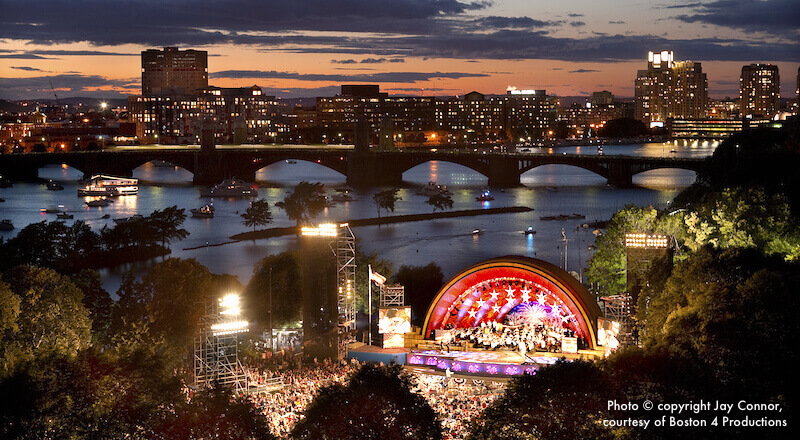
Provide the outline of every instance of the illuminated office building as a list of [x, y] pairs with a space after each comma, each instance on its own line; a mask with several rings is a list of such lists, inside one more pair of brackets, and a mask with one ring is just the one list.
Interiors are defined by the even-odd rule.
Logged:
[[673, 51], [648, 52], [648, 70], [639, 70], [635, 83], [635, 117], [651, 126], [663, 126], [666, 121], [673, 118], [684, 119], [705, 117], [708, 103], [708, 87], [706, 74], [702, 72], [701, 63], [690, 61], [675, 61]]
[[202, 90], [208, 87], [208, 73], [207, 52], [195, 50], [180, 50], [176, 47], [166, 47], [162, 50], [154, 49], [142, 51], [141, 55], [142, 91], [142, 96], [171, 95], [195, 95], [200, 94]]
[[742, 67], [740, 79], [740, 112], [743, 117], [769, 117], [777, 113], [780, 108], [780, 82], [778, 66], [766, 64], [751, 64]]

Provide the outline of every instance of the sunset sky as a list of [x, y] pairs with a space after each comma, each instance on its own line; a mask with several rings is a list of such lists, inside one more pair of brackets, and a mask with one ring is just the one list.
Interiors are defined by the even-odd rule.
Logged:
[[758, 61], [780, 65], [782, 97], [794, 97], [800, 53], [800, 0], [717, 0], [713, 1], [571, 0], [554, 1], [514, 0], [473, 1], [441, 0], [35, 0], [0, 0], [0, 99], [51, 98], [50, 81], [61, 97], [82, 96], [115, 98], [140, 93], [140, 51], [169, 45], [209, 51], [210, 85], [229, 87], [260, 85], [266, 93], [284, 97], [332, 96], [342, 83], [375, 83], [391, 94], [456, 95], [476, 90], [486, 94], [504, 93], [508, 86], [543, 89], [560, 96], [587, 95], [594, 91], [609, 90], [621, 97], [632, 97], [636, 70], [646, 67], [647, 50], [674, 50], [676, 59], [700, 61], [709, 79], [710, 97], [738, 96], [738, 80], [742, 65]]

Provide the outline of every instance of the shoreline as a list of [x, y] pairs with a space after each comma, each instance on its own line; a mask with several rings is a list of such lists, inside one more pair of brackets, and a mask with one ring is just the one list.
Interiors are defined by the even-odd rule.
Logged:
[[[462, 210], [420, 214], [411, 214], [342, 221], [337, 223], [347, 223], [352, 227], [368, 226], [421, 221], [444, 218], [470, 217], [474, 216], [513, 213], [532, 212], [533, 208], [518, 206], [512, 207]], [[270, 238], [299, 233], [299, 226], [292, 226], [290, 227], [278, 227], [240, 233], [229, 237], [232, 241], [208, 246], [214, 246], [242, 241]], [[200, 246], [183, 249], [188, 250], [203, 248], [207, 246]]]

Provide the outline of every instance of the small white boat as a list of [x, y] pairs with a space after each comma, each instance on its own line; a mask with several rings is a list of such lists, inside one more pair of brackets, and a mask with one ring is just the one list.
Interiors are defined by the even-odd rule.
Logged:
[[13, 230], [14, 226], [11, 220], [7, 219], [5, 219], [0, 221], [0, 230]]
[[536, 229], [535, 231], [532, 227], [528, 227], [523, 233], [526, 235], [535, 235], [536, 233]]
[[482, 234], [487, 230], [483, 229], [475, 229], [472, 231], [472, 235], [478, 235]]
[[258, 192], [253, 185], [238, 179], [227, 179], [209, 189], [201, 190], [201, 197], [258, 197]]
[[426, 185], [416, 192], [417, 195], [432, 196], [442, 194], [450, 194], [445, 185], [440, 185], [433, 181], [429, 181]]
[[103, 207], [108, 206], [111, 202], [111, 201], [105, 198], [101, 198], [94, 200], [88, 201], [87, 200], [86, 205], [90, 207]]
[[338, 202], [346, 202], [353, 201], [354, 199], [349, 193], [349, 191], [345, 190], [337, 190], [336, 194], [332, 195], [332, 200]]
[[284, 161], [286, 162], [284, 163], [289, 164], [294, 164], [298, 163], [294, 160], [288, 159]]
[[214, 218], [214, 208], [213, 204], [207, 204], [200, 208], [196, 208], [190, 209], [192, 216], [198, 218]]
[[45, 208], [41, 209], [41, 212], [49, 214], [55, 213], [57, 214], [62, 212], [64, 207], [63, 205], [59, 205], [58, 207], [54, 206], [49, 206]]
[[52, 180], [49, 180], [46, 184], [46, 189], [48, 190], [52, 190], [56, 191], [60, 190], [64, 190], [64, 187], [60, 184], [59, 183]]
[[130, 217], [117, 219], [113, 219], [116, 224], [124, 224], [130, 222], [141, 220], [144, 218], [142, 215], [137, 214], [135, 215]]

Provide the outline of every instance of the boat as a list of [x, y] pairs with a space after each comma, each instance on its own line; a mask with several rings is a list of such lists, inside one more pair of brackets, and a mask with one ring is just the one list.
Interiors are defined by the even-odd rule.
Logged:
[[110, 215], [108, 214], [106, 214], [102, 216], [101, 219], [109, 219], [110, 217]]
[[579, 214], [574, 213], [572, 214], [562, 214], [555, 216], [543, 216], [539, 219], [543, 221], [547, 221], [558, 220], [558, 221], [565, 220], [572, 220], [585, 219], [585, 215]]
[[676, 150], [674, 149], [670, 149], [669, 153], [673, 153], [672, 154], [676, 153]]
[[214, 208], [213, 204], [207, 204], [199, 208], [189, 209], [193, 217], [202, 218], [214, 218]]
[[335, 194], [331, 197], [333, 201], [338, 202], [349, 202], [354, 200], [354, 198], [350, 195], [348, 190], [337, 189]]
[[482, 234], [487, 230], [483, 229], [475, 229], [472, 231], [472, 235], [478, 235]]
[[532, 227], [528, 227], [523, 233], [526, 235], [535, 235], [536, 233], [536, 229], [535, 231]]
[[476, 197], [476, 200], [481, 202], [490, 201], [494, 200], [494, 197], [489, 194], [491, 193], [487, 190], [485, 190], [481, 195]]
[[5, 199], [0, 198], [0, 203], [1, 203], [5, 202]]
[[540, 220], [545, 221], [557, 220], [559, 218], [556, 216], [540, 216]]
[[49, 214], [56, 213], [61, 213], [63, 210], [63, 205], [58, 206], [60, 207], [51, 206], [41, 209], [41, 212]]
[[201, 190], [201, 197], [258, 197], [258, 191], [250, 184], [238, 179], [233, 178], [224, 180], [220, 183], [209, 189]]
[[286, 162], [284, 163], [290, 164], [294, 164], [298, 163], [294, 160], [288, 159], [284, 161]]
[[114, 219], [114, 222], [119, 225], [120, 224], [125, 224], [131, 222], [142, 220], [145, 218], [141, 215], [137, 214], [130, 217], [117, 219]]
[[138, 194], [138, 179], [132, 178], [127, 178], [104, 175], [95, 175], [90, 178], [86, 186], [77, 190], [77, 194], [81, 197], [88, 196], [104, 196], [109, 197], [133, 195]]
[[98, 199], [85, 202], [87, 206], [92, 207], [103, 207], [108, 206], [111, 202], [111, 201], [105, 198], [102, 198]]
[[11, 220], [7, 219], [3, 219], [5, 220], [0, 221], [0, 230], [13, 230], [14, 226]]
[[59, 191], [60, 190], [64, 190], [64, 187], [60, 184], [59, 183], [52, 180], [49, 180], [46, 184], [46, 189], [49, 190]]
[[62, 212], [57, 215], [58, 220], [59, 219], [73, 219], [74, 216], [71, 214], [64, 212]]
[[429, 181], [426, 185], [416, 192], [417, 195], [431, 196], [443, 194], [450, 194], [445, 185], [440, 185], [433, 181]]

